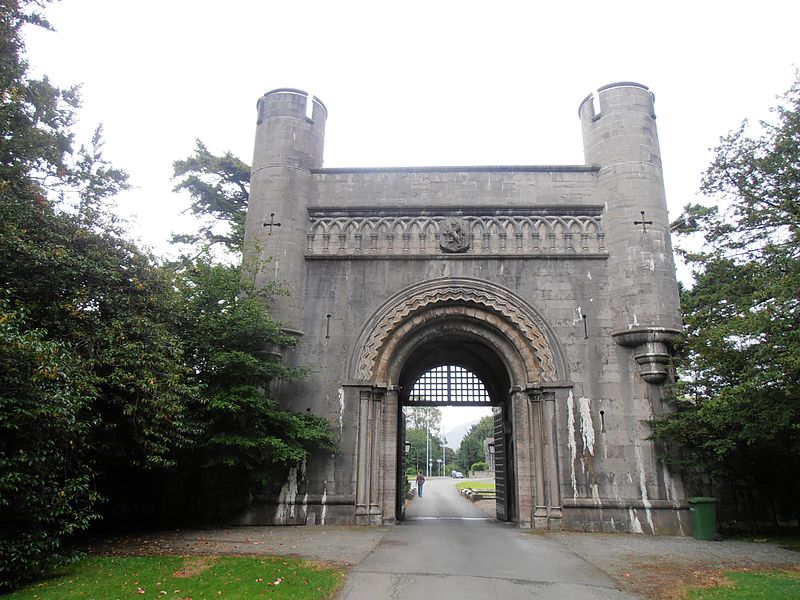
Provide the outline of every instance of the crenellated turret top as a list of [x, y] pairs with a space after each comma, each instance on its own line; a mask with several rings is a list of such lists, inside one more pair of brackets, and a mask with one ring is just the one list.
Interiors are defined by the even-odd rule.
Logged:
[[[265, 93], [257, 102], [258, 118], [258, 123], [273, 117], [294, 117], [324, 124], [327, 117], [327, 108], [321, 100], [314, 96], [310, 96], [306, 91], [293, 88], [277, 88]], [[310, 97], [313, 106], [309, 112], [308, 101]]]
[[661, 169], [660, 151], [655, 121], [654, 96], [647, 86], [632, 82], [619, 82], [606, 85], [587, 96], [579, 105], [579, 114], [582, 126], [586, 164], [604, 167], [629, 162], [650, 163]]

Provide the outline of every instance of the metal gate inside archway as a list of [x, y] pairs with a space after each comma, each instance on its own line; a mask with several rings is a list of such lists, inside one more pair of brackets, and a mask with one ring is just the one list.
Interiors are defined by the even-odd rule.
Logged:
[[[400, 385], [398, 441], [399, 456], [397, 462], [398, 520], [404, 519], [405, 479], [408, 475], [407, 466], [419, 466], [420, 461], [416, 453], [409, 455], [410, 448], [405, 444], [407, 427], [405, 409], [428, 407], [485, 407], [491, 409], [493, 428], [490, 438], [487, 458], [495, 485], [495, 511], [497, 519], [505, 521], [514, 520], [513, 475], [512, 461], [511, 427], [507, 405], [508, 395], [500, 393], [504, 382], [498, 381], [506, 378], [501, 374], [493, 373], [487, 364], [480, 364], [473, 359], [482, 355], [481, 363], [486, 363], [487, 348], [471, 355], [472, 359], [460, 364], [436, 364], [420, 375], [410, 384]], [[435, 453], [431, 451], [422, 457], [423, 471], [430, 475], [432, 465], [438, 466], [444, 476], [445, 454], [443, 447], [439, 458], [432, 458]], [[462, 353], [470, 344], [455, 344], [456, 352]], [[487, 383], [469, 367], [477, 367], [487, 378]], [[424, 353], [433, 359], [441, 354], [440, 349], [432, 354]], [[495, 369], [500, 365], [492, 365]]]

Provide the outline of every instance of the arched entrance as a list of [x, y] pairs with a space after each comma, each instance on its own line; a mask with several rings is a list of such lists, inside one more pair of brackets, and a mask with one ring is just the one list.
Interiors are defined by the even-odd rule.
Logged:
[[351, 366], [360, 388], [358, 445], [357, 452], [356, 523], [379, 523], [395, 520], [400, 515], [399, 478], [402, 445], [401, 406], [410, 402], [411, 387], [423, 373], [439, 365], [461, 365], [477, 375], [490, 392], [490, 402], [499, 409], [496, 446], [499, 442], [505, 468], [504, 497], [497, 515], [525, 527], [560, 527], [561, 511], [556, 447], [555, 389], [566, 387], [559, 379], [565, 364], [548, 327], [532, 307], [505, 288], [479, 280], [447, 278], [423, 282], [394, 296], [375, 313], [361, 334], [360, 352], [352, 357]]
[[512, 424], [508, 418], [511, 386], [507, 369], [495, 351], [478, 337], [461, 333], [456, 325], [455, 331], [444, 333], [416, 348], [401, 369], [398, 388], [398, 450], [396, 518], [403, 520], [405, 463], [404, 458], [405, 427], [403, 408], [418, 406], [468, 406], [483, 405], [492, 408], [495, 424], [494, 446], [496, 462], [497, 519], [511, 521], [516, 519], [516, 506], [514, 494], [514, 469], [506, 466], [513, 463]]

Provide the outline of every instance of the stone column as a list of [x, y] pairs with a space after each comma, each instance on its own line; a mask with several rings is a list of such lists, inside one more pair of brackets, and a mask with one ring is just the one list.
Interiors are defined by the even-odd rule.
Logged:
[[383, 471], [385, 464], [382, 439], [381, 433], [384, 428], [382, 394], [373, 393], [370, 402], [370, 449], [369, 472], [370, 485], [369, 494], [369, 524], [374, 525], [382, 525], [382, 493]]
[[542, 442], [544, 469], [544, 484], [547, 501], [547, 507], [548, 529], [560, 530], [563, 515], [560, 489], [557, 450], [558, 445], [555, 401], [557, 396], [554, 391], [547, 391], [540, 396], [540, 403], [542, 407]]
[[399, 478], [397, 474], [398, 440], [398, 409], [399, 405], [397, 389], [392, 389], [385, 393], [383, 405], [383, 423], [381, 436], [383, 443], [380, 472], [384, 475], [381, 484], [383, 492], [383, 522], [392, 522], [396, 519], [397, 507], [397, 486]]
[[371, 392], [362, 390], [359, 395], [358, 431], [357, 446], [357, 462], [355, 517], [357, 525], [368, 525], [369, 505], [369, 462], [370, 438], [369, 415], [371, 407]]
[[512, 392], [510, 404], [513, 427], [512, 432], [514, 443], [514, 454], [515, 462], [513, 466], [516, 486], [516, 498], [518, 506], [517, 515], [519, 527], [524, 528], [531, 528], [533, 520], [534, 492], [534, 455], [532, 446], [531, 411], [531, 404], [526, 392], [519, 390]]
[[535, 393], [530, 396], [531, 404], [531, 421], [532, 443], [534, 447], [534, 496], [533, 527], [537, 529], [543, 529], [547, 528], [548, 502], [546, 490], [545, 460], [544, 453], [544, 441], [546, 425], [544, 421], [544, 403], [540, 394]]

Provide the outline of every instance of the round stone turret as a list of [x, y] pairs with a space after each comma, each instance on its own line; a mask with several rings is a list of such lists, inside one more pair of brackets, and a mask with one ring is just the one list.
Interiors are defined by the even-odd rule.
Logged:
[[[307, 170], [321, 167], [323, 160], [324, 135], [327, 112], [325, 105], [318, 98], [310, 97], [305, 91], [289, 88], [280, 88], [266, 93], [257, 102], [258, 116], [253, 165], [253, 175], [265, 167], [274, 165], [289, 166]], [[310, 112], [308, 105], [309, 100], [312, 104]]]
[[282, 88], [268, 92], [259, 99], [257, 106], [258, 117], [250, 186], [250, 195], [245, 235], [244, 272], [260, 289], [274, 284], [285, 293], [276, 295], [272, 309], [273, 316], [284, 324], [285, 331], [302, 336], [303, 298], [305, 279], [305, 264], [304, 253], [308, 223], [307, 209], [311, 198], [311, 170], [322, 166], [327, 109], [322, 102], [301, 90]]
[[681, 327], [677, 282], [675, 273], [654, 108], [654, 96], [646, 86], [629, 81], [604, 86], [586, 98], [579, 107], [583, 133], [586, 162], [599, 167], [598, 184], [606, 203], [604, 218], [606, 247], [609, 253], [608, 267], [611, 292], [618, 300], [614, 316], [614, 337], [618, 344], [635, 347], [634, 358], [639, 365], [642, 378], [655, 384], [663, 381], [667, 374], [668, 344]]

